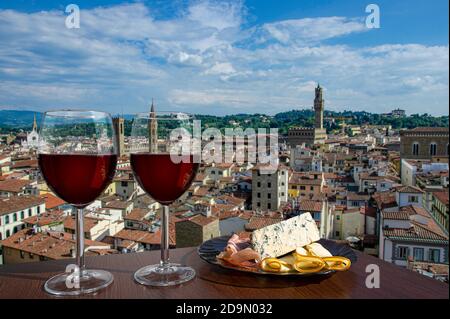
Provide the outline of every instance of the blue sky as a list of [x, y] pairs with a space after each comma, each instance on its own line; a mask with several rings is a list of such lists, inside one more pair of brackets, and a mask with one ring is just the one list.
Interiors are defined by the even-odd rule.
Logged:
[[[42, 111], [62, 107], [78, 107], [130, 113], [146, 110], [153, 96], [159, 109], [184, 111], [207, 114], [262, 113], [272, 114], [287, 110], [311, 107], [316, 83], [320, 82], [325, 90], [326, 108], [333, 110], [365, 110], [373, 112], [386, 112], [399, 106], [409, 113], [428, 113], [448, 116], [449, 91], [448, 0], [387, 1], [331, 0], [227, 0], [121, 1], [115, 0], [71, 1], [81, 8], [80, 29], [65, 29], [65, 6], [71, 2], [2, 0], [0, 8], [0, 109], [22, 109]], [[365, 6], [375, 2], [381, 10], [381, 29], [368, 29], [365, 25]]]

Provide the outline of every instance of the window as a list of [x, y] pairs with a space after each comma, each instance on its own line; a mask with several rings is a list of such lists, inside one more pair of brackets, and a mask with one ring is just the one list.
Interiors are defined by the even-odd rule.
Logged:
[[424, 249], [422, 248], [414, 248], [413, 251], [414, 260], [417, 261], [423, 261], [424, 259]]
[[16, 222], [17, 220], [17, 213], [14, 213], [13, 216], [13, 222]]
[[124, 181], [122, 181], [121, 184], [122, 187], [128, 187], [128, 182]]
[[314, 191], [314, 187], [312, 185], [310, 188], [311, 191]]
[[261, 182], [257, 182], [257, 187], [261, 187]]
[[13, 229], [13, 234], [17, 233], [18, 229], [16, 225]]
[[40, 206], [37, 206], [37, 214], [40, 214]]
[[339, 231], [335, 231], [335, 236], [338, 237], [340, 236], [340, 232]]
[[430, 249], [429, 252], [429, 260], [430, 262], [439, 263], [440, 261], [440, 250], [438, 249]]
[[34, 255], [31, 253], [29, 253], [29, 257], [30, 259], [34, 259]]
[[257, 193], [257, 198], [261, 198], [261, 193]]
[[261, 203], [259, 202], [257, 202], [257, 207], [260, 207], [261, 205]]
[[300, 190], [305, 190], [307, 188], [304, 186], [300, 186]]
[[32, 215], [32, 211], [30, 208], [28, 211], [28, 217], [31, 217]]
[[400, 259], [407, 259], [408, 255], [409, 248], [404, 246], [399, 246], [397, 249], [397, 258]]
[[285, 175], [285, 171], [281, 171], [281, 175]]
[[268, 199], [271, 199], [271, 193], [268, 193], [267, 196]]
[[437, 147], [436, 143], [431, 143], [430, 146], [430, 154], [431, 156], [435, 156], [437, 153]]
[[23, 252], [21, 249], [20, 254], [21, 259], [25, 258], [24, 257], [24, 250]]
[[26, 217], [23, 215], [25, 215], [23, 210], [20, 214], [20, 218], [23, 219]]
[[6, 215], [5, 218], [5, 224], [9, 224], [9, 215]]
[[215, 175], [215, 171], [213, 169], [211, 172], [212, 175]]
[[340, 215], [336, 215], [336, 220], [340, 220], [341, 218], [341, 216]]
[[1, 232], [0, 233], [0, 240], [4, 239], [3, 238], [3, 236]]
[[408, 200], [409, 202], [418, 203], [418, 196], [408, 196]]
[[417, 143], [413, 143], [412, 148], [412, 154], [417, 156], [418, 154], [419, 156], [419, 144]]
[[271, 188], [271, 184], [272, 183], [268, 182], [267, 187], [270, 188]]
[[283, 192], [282, 191], [281, 196], [285, 196], [285, 193]]
[[6, 238], [10, 236], [10, 230], [7, 230], [6, 233]]
[[268, 203], [267, 206], [268, 210], [272, 209], [271, 208], [271, 203]]

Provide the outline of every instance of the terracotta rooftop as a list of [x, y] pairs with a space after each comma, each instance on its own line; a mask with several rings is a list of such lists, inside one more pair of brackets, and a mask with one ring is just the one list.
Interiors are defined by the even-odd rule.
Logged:
[[[89, 231], [99, 223], [103, 219], [99, 219], [85, 216], [83, 220], [84, 220], [84, 231], [87, 232]], [[64, 220], [64, 229], [66, 229], [75, 230], [76, 226], [76, 221], [74, 216], [67, 216]]]
[[[153, 245], [160, 245], [161, 241], [161, 231], [159, 230], [153, 233], [146, 231], [137, 230], [131, 229], [123, 229], [113, 236], [113, 238], [118, 238], [124, 240], [136, 242]], [[169, 227], [169, 241], [171, 246], [176, 246], [175, 229], [175, 224], [171, 221]]]
[[26, 186], [30, 185], [33, 181], [29, 180], [17, 179], [6, 179], [8, 180], [0, 181], [0, 191], [7, 192], [18, 193], [22, 191]]
[[147, 216], [152, 212], [146, 209], [134, 208], [131, 212], [124, 217], [124, 219], [131, 220], [139, 221], [143, 221], [145, 218]]
[[58, 197], [54, 195], [51, 193], [48, 193], [44, 194], [39, 196], [39, 197], [45, 199], [46, 209], [53, 209], [59, 206], [66, 204], [66, 202]]
[[38, 161], [35, 159], [31, 159], [29, 160], [25, 160], [15, 161], [11, 168], [15, 169], [24, 168], [29, 168], [27, 167], [33, 168], [37, 168], [38, 166]]
[[130, 204], [131, 203], [126, 201], [120, 200], [114, 200], [106, 203], [105, 208], [120, 209], [126, 209]]
[[385, 209], [383, 208], [393, 207], [397, 206], [395, 192], [387, 191], [385, 192], [377, 192], [372, 195], [372, 197], [375, 201], [376, 202], [379, 209]]
[[26, 209], [43, 204], [45, 203], [44, 199], [40, 198], [36, 196], [14, 196], [6, 198], [0, 198], [0, 215], [2, 215]]
[[430, 230], [421, 224], [413, 221], [411, 221], [412, 228], [407, 229], [395, 228], [391, 228], [383, 229], [383, 235], [389, 238], [402, 239], [424, 241], [431, 241], [435, 242], [436, 241], [444, 244], [448, 244], [448, 236], [443, 236], [437, 233]]
[[47, 211], [38, 215], [35, 215], [22, 220], [25, 224], [41, 226], [43, 226], [63, 223], [66, 217], [64, 212], [59, 210], [55, 210], [51, 211]]
[[348, 192], [347, 195], [347, 200], [352, 201], [368, 201], [370, 198], [370, 196], [365, 194], [360, 194], [353, 192]]
[[424, 193], [420, 188], [413, 186], [400, 186], [396, 188], [396, 191], [400, 193]]
[[198, 214], [188, 219], [187, 220], [201, 226], [205, 226], [219, 219], [218, 218], [218, 217], [213, 216], [207, 217], [202, 214]]
[[314, 212], [321, 212], [323, 207], [323, 202], [321, 201], [303, 200], [299, 202], [299, 210], [303, 211]]
[[[71, 234], [56, 232], [33, 233], [32, 229], [23, 229], [4, 240], [0, 242], [2, 246], [16, 249], [28, 253], [45, 257], [49, 259], [57, 259], [72, 258], [71, 251], [75, 250], [76, 244]], [[110, 247], [107, 244], [90, 240], [85, 240], [86, 247], [93, 246], [103, 246], [106, 248]], [[92, 252], [88, 251], [86, 255], [97, 254], [100, 252]], [[108, 253], [113, 251], [108, 250]]]
[[249, 223], [245, 225], [245, 230], [248, 231], [253, 231], [267, 226], [281, 222], [283, 219], [281, 218], [263, 217], [258, 216], [254, 216], [250, 218]]

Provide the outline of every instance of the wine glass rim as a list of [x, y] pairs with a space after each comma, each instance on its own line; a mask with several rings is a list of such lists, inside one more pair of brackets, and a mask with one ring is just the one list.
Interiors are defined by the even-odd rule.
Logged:
[[[111, 114], [108, 112], [96, 110], [84, 109], [55, 109], [51, 110], [48, 110], [44, 112], [44, 116], [51, 115], [49, 116], [56, 117], [86, 117], [90, 118], [93, 116], [87, 116], [87, 114], [92, 115], [102, 115], [105, 117], [111, 117]], [[72, 112], [73, 116], [69, 116]]]

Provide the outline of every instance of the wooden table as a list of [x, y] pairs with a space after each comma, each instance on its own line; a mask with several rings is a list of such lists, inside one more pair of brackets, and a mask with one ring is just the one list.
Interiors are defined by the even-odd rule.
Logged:
[[[133, 274], [136, 269], [148, 264], [157, 263], [160, 256], [159, 251], [93, 257], [87, 258], [87, 267], [106, 269], [114, 274], [114, 284], [95, 295], [87, 295], [82, 298], [161, 298], [194, 299], [223, 298], [231, 299], [242, 298], [250, 299], [255, 298], [368, 298], [372, 299], [387, 298], [450, 298], [448, 285], [385, 262], [379, 259], [357, 252], [358, 260], [349, 271], [322, 277], [269, 277], [246, 274], [218, 268], [205, 262], [198, 257], [195, 247], [171, 250], [171, 260], [193, 266], [198, 276], [192, 281], [176, 287], [156, 288], [142, 286], [133, 282]], [[43, 292], [43, 282], [52, 275], [63, 271], [72, 260], [51, 261], [0, 266], [0, 298], [56, 298]], [[368, 289], [365, 284], [367, 274], [366, 269], [367, 264], [377, 264], [380, 269], [380, 288]]]

